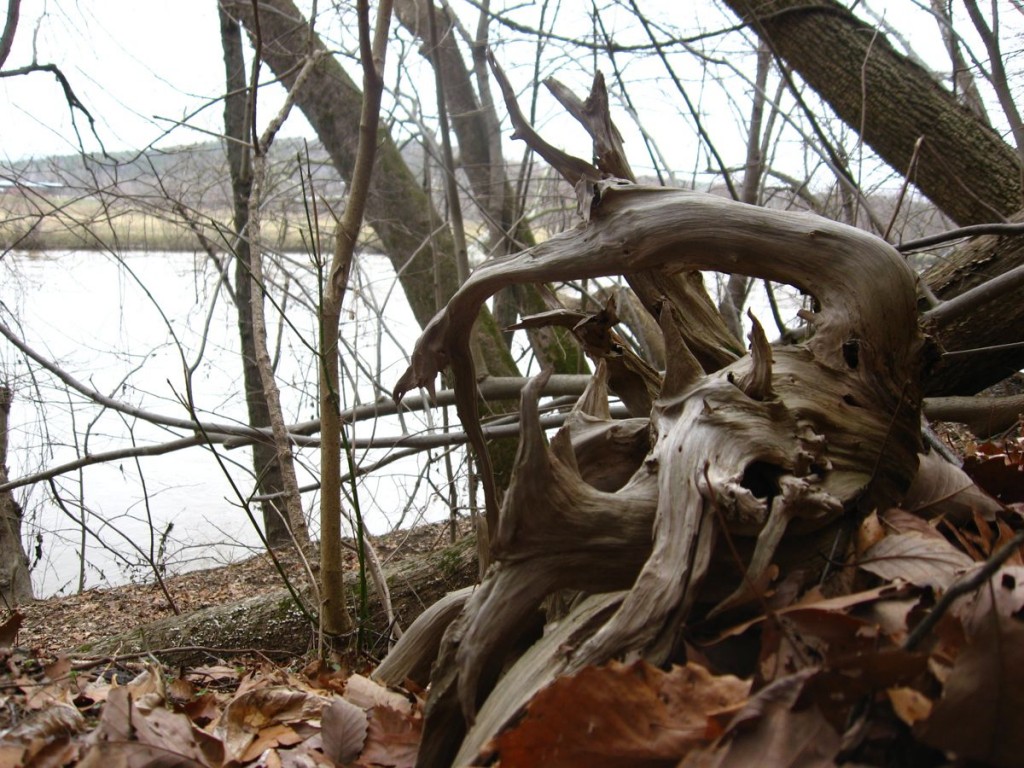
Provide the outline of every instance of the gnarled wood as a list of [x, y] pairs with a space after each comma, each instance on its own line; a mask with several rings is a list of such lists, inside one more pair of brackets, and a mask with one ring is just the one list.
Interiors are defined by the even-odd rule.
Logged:
[[[707, 377], [682, 339], [674, 309], [661, 313], [669, 368], [651, 414], [651, 450], [629, 480], [612, 494], [587, 485], [570, 425], [546, 447], [536, 417], [536, 384], [523, 395], [523, 435], [514, 478], [503, 504], [493, 542], [494, 565], [444, 639], [433, 679], [421, 765], [451, 760], [460, 717], [469, 725], [515, 651], [515, 642], [529, 639], [541, 601], [562, 588], [601, 593], [631, 586], [614, 613], [571, 648], [559, 647], [550, 674], [570, 672], [630, 650], [660, 662], [671, 655], [710, 570], [717, 532], [757, 537], [745, 584], [760, 583], [784, 535], [815, 530], [862, 509], [898, 499], [916, 472], [919, 443], [921, 334], [917, 326], [913, 275], [893, 248], [864, 232], [812, 216], [764, 210], [698, 193], [609, 182], [597, 183], [588, 223], [522, 253], [481, 267], [426, 329], [394, 394], [431, 384], [439, 371], [450, 362], [461, 380], [473, 381], [468, 342], [473, 317], [489, 296], [512, 283], [590, 278], [625, 272], [718, 269], [793, 284], [815, 297], [817, 311], [806, 315], [814, 333], [804, 345], [770, 348], [755, 331], [754, 353]], [[736, 591], [723, 606], [751, 597], [749, 588]], [[646, 546], [637, 546], [646, 526]]]

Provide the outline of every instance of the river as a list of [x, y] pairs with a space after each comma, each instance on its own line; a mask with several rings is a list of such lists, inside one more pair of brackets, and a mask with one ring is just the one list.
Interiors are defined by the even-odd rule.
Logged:
[[[117, 257], [103, 252], [11, 253], [0, 262], [1, 317], [27, 345], [85, 385], [115, 399], [155, 413], [188, 419], [185, 366], [191, 366], [191, 395], [202, 419], [244, 423], [245, 413], [235, 314], [211, 261], [190, 253], [130, 253]], [[248, 449], [217, 450], [195, 447], [168, 454], [93, 465], [55, 479], [56, 496], [46, 481], [14, 491], [26, 513], [23, 534], [33, 559], [33, 582], [37, 597], [77, 591], [81, 573], [87, 588], [152, 578], [145, 560], [156, 559], [168, 573], [218, 564], [250, 555], [260, 542], [231, 482], [247, 495], [252, 487]], [[183, 435], [96, 405], [26, 358], [5, 339], [0, 339], [0, 375], [14, 390], [8, 463], [11, 479], [99, 452], [162, 443]], [[361, 256], [346, 301], [342, 332], [351, 349], [346, 356], [346, 404], [372, 401], [381, 386], [390, 388], [402, 371], [418, 329], [388, 262], [382, 256]], [[295, 423], [316, 417], [316, 363], [311, 348], [316, 324], [308, 303], [315, 294], [315, 279], [306, 271], [299, 281], [291, 283], [286, 325], [278, 326], [278, 313], [268, 307], [271, 343], [278, 351], [277, 374], [286, 421]], [[361, 481], [360, 499], [369, 531], [376, 533], [448, 513], [428, 483], [416, 481], [426, 459], [413, 457]], [[404, 419], [359, 424], [355, 429], [387, 434], [426, 427], [415, 414]], [[316, 450], [297, 451], [299, 484], [313, 483], [318, 474]], [[316, 493], [308, 493], [302, 497], [315, 534]], [[430, 466], [431, 480], [440, 489], [446, 482], [440, 466]], [[359, 457], [364, 460], [380, 459], [379, 451]]]

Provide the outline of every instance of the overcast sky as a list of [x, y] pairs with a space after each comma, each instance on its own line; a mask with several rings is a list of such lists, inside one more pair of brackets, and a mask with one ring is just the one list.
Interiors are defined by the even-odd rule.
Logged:
[[[216, 99], [224, 90], [224, 75], [215, 0], [111, 0], [71, 2], [24, 0], [17, 38], [5, 68], [12, 69], [33, 61], [33, 45], [39, 62], [58, 64], [96, 121], [96, 131], [109, 150], [140, 148], [156, 141], [184, 144], [206, 139], [199, 131], [174, 124], [187, 118], [193, 127], [219, 133], [223, 127], [222, 107]], [[0, 80], [0, 108], [3, 112], [0, 147], [3, 160], [77, 152], [69, 110], [57, 80], [46, 72]], [[76, 115], [87, 150], [98, 149], [82, 114]], [[299, 132], [304, 128], [300, 117], [288, 130]]]
[[[58, 64], [96, 121], [96, 130], [108, 151], [187, 144], [212, 138], [222, 132], [223, 67], [215, 0], [23, 0], [21, 22], [7, 70], [33, 62]], [[57, 81], [45, 72], [0, 80], [0, 164], [27, 157], [78, 152], [69, 109]], [[684, 143], [694, 148], [693, 129], [679, 130], [686, 111], [655, 56], [626, 63], [647, 128], [660, 136], [661, 148], [671, 155]], [[716, 141], [732, 142], [730, 162], [741, 161], [745, 105], [736, 95], [748, 88], [741, 82], [721, 88], [712, 78], [702, 81], [699, 61], [693, 56], [682, 65], [694, 68], [686, 75], [703, 112], [729, 128], [716, 132]], [[933, 67], [947, 67], [934, 22], [915, 8], [914, 0], [875, 4]], [[715, 29], [735, 23], [735, 18], [719, 10], [711, 1], [643, 0], [640, 7], [653, 11], [672, 8], [671, 20], [681, 28]], [[567, 0], [556, 23], [556, 30], [568, 35], [586, 35], [585, 1]], [[594, 62], [579, 60], [553, 64], [555, 73], [579, 90], [589, 77]], [[529, 65], [515, 60], [533, 58], [525, 43], [499, 49], [499, 60], [524, 83]], [[641, 173], [644, 155], [638, 132], [616, 104], [615, 118], [627, 136], [627, 150]], [[586, 152], [578, 145], [585, 140], [567, 120], [556, 128], [540, 124], [577, 155]], [[627, 13], [606, 15], [614, 31], [639, 42], [643, 35]], [[300, 113], [295, 110], [281, 135], [313, 135]], [[271, 115], [280, 103], [281, 91], [261, 92], [261, 115]], [[76, 120], [86, 151], [100, 149], [80, 112]], [[411, 88], [407, 78], [405, 86], [429, 105], [433, 86], [430, 79]], [[1002, 0], [1004, 24], [1020, 27], [1023, 16]], [[322, 2], [320, 30], [338, 19], [338, 10]], [[701, 164], [680, 154], [669, 159], [684, 168]], [[457, 10], [471, 27], [475, 24], [472, 8], [464, 5]], [[516, 5], [521, 19], [539, 4]], [[413, 49], [406, 58], [414, 67], [421, 59]], [[722, 59], [730, 55], [728, 47], [711, 51]], [[392, 49], [389, 60], [393, 66], [399, 51]], [[1014, 40], [1013, 51], [1020, 47], [1019, 34]], [[725, 46], [720, 40], [701, 45]]]

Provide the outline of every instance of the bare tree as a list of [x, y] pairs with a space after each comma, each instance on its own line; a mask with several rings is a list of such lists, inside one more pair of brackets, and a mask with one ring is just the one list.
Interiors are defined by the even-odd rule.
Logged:
[[[361, 0], [358, 7], [360, 51], [364, 85], [358, 148], [345, 211], [337, 231], [334, 257], [330, 267], [320, 315], [321, 443], [321, 587], [324, 631], [333, 637], [347, 632], [353, 625], [345, 603], [341, 538], [342, 425], [338, 366], [338, 332], [342, 306], [366, 205], [376, 149], [386, 47], [391, 20], [391, 3], [386, 0], [379, 5], [372, 40], [370, 29], [368, 1]], [[355, 538], [360, 566], [362, 608], [365, 608], [365, 531], [360, 511], [357, 505]], [[355, 465], [350, 451], [346, 451], [350, 476], [354, 475]]]
[[[265, 427], [270, 425], [269, 410], [256, 362], [256, 353], [253, 331], [249, 266], [251, 258], [248, 231], [250, 198], [252, 185], [250, 155], [246, 130], [248, 111], [246, 107], [250, 94], [247, 84], [240, 25], [218, 7], [225, 64], [227, 92], [224, 100], [226, 148], [233, 196], [235, 237], [232, 241], [235, 260], [234, 296], [241, 344], [243, 379], [250, 426]], [[257, 480], [256, 486], [265, 496], [277, 493], [283, 486], [275, 449], [270, 442], [258, 441], [252, 445], [253, 465]], [[291, 543], [285, 515], [269, 499], [261, 503], [265, 535], [271, 547]]]
[[[955, 222], [963, 225], [1016, 220], [1022, 208], [1021, 165], [1017, 151], [918, 64], [897, 52], [887, 41], [840, 4], [831, 0], [805, 14], [795, 0], [772, 0], [754, 5], [738, 0], [725, 0], [729, 7], [768, 43], [773, 53], [799, 74], [874, 151], [896, 169], [910, 169], [916, 186]], [[950, 299], [1024, 263], [1024, 249], [1019, 238], [981, 237], [945, 257], [925, 276], [928, 284], [939, 299]], [[978, 354], [968, 366], [952, 358], [938, 365], [926, 385], [928, 394], [972, 394], [999, 381], [1024, 365], [1024, 347], [1007, 347], [994, 354]], [[1018, 340], [1021, 304], [1001, 302], [997, 311], [987, 310], [984, 322], [958, 322], [941, 326], [942, 344], [948, 350], [986, 349]]]

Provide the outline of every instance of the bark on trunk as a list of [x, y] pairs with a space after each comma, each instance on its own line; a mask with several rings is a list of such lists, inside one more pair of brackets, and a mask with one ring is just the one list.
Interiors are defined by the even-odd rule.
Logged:
[[[29, 559], [23, 547], [21, 536], [22, 511], [10, 491], [2, 491], [0, 495], [0, 606], [10, 607], [33, 599], [29, 568]], [[0, 484], [8, 482], [7, 460], [8, 421], [12, 400], [12, 390], [5, 385], [0, 385]]]
[[859, 19], [837, 0], [826, 0], [809, 5], [801, 0], [726, 0], [726, 4], [768, 42], [771, 48], [819, 94], [852, 129], [863, 130], [863, 139], [899, 173], [907, 172], [917, 139], [925, 137], [912, 181], [953, 220], [962, 225], [989, 222], [1011, 215], [1023, 206], [1020, 183], [1020, 165], [1013, 149], [936, 81], [925, 69], [896, 51], [882, 33]]
[[[459, 167], [465, 172], [475, 199], [488, 227], [491, 253], [503, 255], [535, 245], [536, 241], [527, 221], [516, 214], [518, 203], [506, 174], [504, 158], [500, 154], [500, 137], [496, 140], [492, 133], [498, 131], [497, 118], [492, 104], [482, 104], [475, 91], [470, 73], [459, 49], [454, 21], [448, 8], [435, 8], [435, 18], [439, 27], [436, 60], [443, 81], [453, 129], [459, 144]], [[572, 335], [560, 329], [537, 329], [529, 331], [532, 349], [541, 365], [550, 365], [559, 373], [579, 373], [587, 371], [586, 361]], [[427, 0], [399, 0], [395, 6], [396, 15], [403, 26], [418, 37], [429, 51], [428, 9]], [[520, 315], [529, 315], [550, 309], [536, 286], [521, 286], [512, 293]], [[512, 318], [501, 325], [510, 325], [516, 321]]]
[[[918, 138], [925, 137], [912, 180], [948, 217], [962, 225], [1022, 218], [1021, 165], [1013, 148], [917, 64], [896, 51], [881, 34], [833, 0], [808, 5], [800, 0], [726, 0], [727, 5], [769, 43], [772, 49], [825, 99], [852, 129], [863, 132], [863, 140], [900, 173], [906, 173]], [[938, 297], [945, 300], [1024, 263], [1024, 238], [983, 237], [947, 255], [925, 278]], [[925, 383], [926, 395], [972, 395], [1024, 367], [1024, 349], [1011, 349], [941, 362]], [[1019, 341], [1019, 330], [1024, 324], [1024, 302], [1004, 298], [941, 330], [937, 339], [945, 350], [968, 350]]]
[[[441, 296], [450, 297], [458, 286], [453, 247], [448, 231], [433, 233], [438, 216], [386, 130], [381, 129], [367, 207], [367, 221], [380, 238], [380, 246], [393, 265], [416, 318], [423, 327], [436, 311], [433, 260], [430, 247], [433, 242], [442, 265], [439, 274]], [[289, 90], [293, 89], [298, 71], [309, 52], [319, 57], [304, 86], [294, 91], [295, 102], [313, 126], [342, 177], [350, 181], [357, 151], [362, 92], [315, 34], [311, 39], [308, 21], [291, 0], [262, 0], [258, 3], [262, 57]], [[485, 310], [479, 324], [484, 358], [490, 375], [516, 375], [516, 367], [489, 312]], [[245, 0], [223, 0], [222, 6], [254, 35], [253, 4]]]
[[[249, 203], [252, 181], [245, 134], [247, 93], [247, 83], [239, 24], [220, 9], [221, 36], [226, 72], [225, 120], [226, 150], [231, 178], [234, 209], [235, 306], [238, 316], [244, 388], [250, 427], [270, 427], [270, 413], [256, 361], [256, 351], [252, 320], [249, 266], [251, 256], [247, 231], [249, 219]], [[284, 488], [273, 442], [268, 439], [252, 443], [252, 461], [258, 493], [269, 496], [277, 494]], [[291, 541], [285, 515], [269, 500], [260, 502], [265, 535], [270, 547], [289, 545]]]

